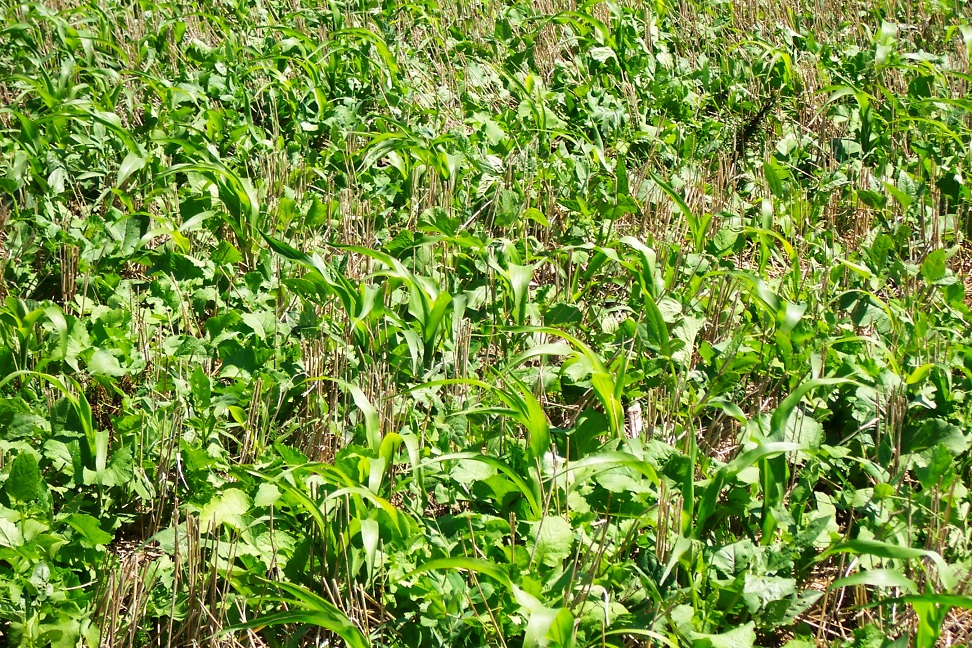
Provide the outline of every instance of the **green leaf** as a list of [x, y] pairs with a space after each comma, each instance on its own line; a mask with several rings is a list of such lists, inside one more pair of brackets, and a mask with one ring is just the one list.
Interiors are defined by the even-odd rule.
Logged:
[[199, 512], [200, 526], [204, 532], [223, 524], [228, 524], [238, 529], [244, 528], [243, 516], [248, 513], [251, 507], [251, 500], [247, 494], [236, 488], [230, 488], [210, 500]]
[[603, 63], [610, 59], [617, 59], [617, 56], [613, 49], [609, 47], [593, 47], [589, 52], [589, 54], [593, 60]]
[[499, 190], [497, 195], [495, 216], [496, 224], [500, 226], [505, 227], [512, 225], [520, 213], [521, 205], [519, 198], [516, 193], [505, 188]]
[[256, 507], [266, 507], [274, 505], [280, 499], [281, 495], [280, 489], [274, 484], [265, 482], [260, 484], [255, 498], [253, 504]]
[[322, 276], [327, 277], [330, 273], [324, 261], [316, 254], [312, 256], [304, 253], [283, 241], [275, 238], [263, 232], [260, 233], [269, 245], [275, 252], [288, 259], [297, 263], [310, 270], [317, 270]]
[[302, 466], [309, 463], [309, 458], [299, 451], [286, 445], [281, 442], [274, 443], [274, 448], [283, 460], [284, 464], [291, 467]]
[[763, 168], [767, 183], [773, 196], [777, 198], [784, 198], [785, 190], [783, 183], [783, 178], [786, 172], [782, 168], [773, 158], [768, 158], [764, 164]]
[[661, 312], [652, 296], [646, 292], [643, 294], [645, 311], [644, 314], [644, 321], [649, 340], [664, 354], [669, 354], [669, 347], [670, 335], [667, 325]]
[[262, 340], [267, 340], [267, 332], [265, 329], [263, 321], [259, 314], [247, 312], [241, 314], [241, 319], [253, 332], [256, 336]]
[[435, 300], [431, 311], [425, 323], [423, 335], [427, 354], [431, 354], [433, 350], [432, 344], [434, 343], [443, 318], [447, 311], [448, 307], [452, 304], [453, 298], [450, 293], [444, 291], [439, 293]]
[[52, 648], [76, 648], [81, 635], [81, 625], [78, 619], [60, 617], [56, 622], [43, 623], [40, 627], [42, 631], [40, 635], [40, 645], [48, 645]]
[[102, 530], [97, 519], [89, 515], [77, 513], [74, 513], [65, 518], [64, 522], [80, 533], [93, 547], [108, 545], [113, 539], [113, 535]]
[[[823, 560], [832, 555], [840, 553], [848, 553], [856, 555], [868, 555], [886, 559], [901, 560], [918, 560], [929, 559], [935, 564], [939, 578], [948, 589], [955, 585], [951, 570], [941, 555], [934, 551], [919, 548], [903, 546], [875, 540], [869, 540], [857, 539], [844, 542], [834, 546], [823, 553], [818, 560]], [[918, 564], [924, 567], [923, 561]]]
[[783, 440], [788, 423], [797, 406], [806, 394], [820, 387], [831, 387], [842, 384], [854, 383], [850, 380], [842, 378], [821, 378], [808, 381], [800, 385], [786, 398], [780, 404], [774, 412], [771, 418], [769, 437], [775, 441]]
[[508, 271], [512, 298], [514, 303], [514, 321], [516, 325], [521, 325], [525, 322], [526, 314], [526, 309], [529, 298], [529, 285], [535, 269], [533, 265], [526, 266], [514, 264], [510, 264]]
[[925, 280], [929, 282], [936, 282], [944, 278], [947, 270], [946, 261], [946, 255], [945, 251], [941, 249], [937, 249], [928, 254], [921, 265], [921, 273]]
[[374, 572], [375, 563], [377, 548], [379, 540], [379, 526], [378, 522], [372, 519], [360, 519], [360, 532], [363, 546], [365, 550], [366, 560], [366, 565], [369, 583], [372, 580]]
[[193, 371], [190, 377], [190, 386], [196, 407], [203, 409], [208, 408], [211, 404], [211, 384], [208, 376], [201, 366], [197, 366]]
[[35, 457], [31, 452], [21, 451], [12, 463], [8, 477], [4, 485], [4, 489], [9, 496], [22, 502], [35, 501], [44, 497], [44, 482]]
[[743, 590], [743, 598], [750, 612], [755, 614], [772, 603], [786, 600], [796, 595], [796, 579], [771, 576], [760, 576], [746, 573]]
[[700, 219], [691, 209], [679, 193], [673, 187], [648, 169], [646, 173], [656, 184], [672, 201], [687, 223], [697, 250], [700, 250], [703, 246], [703, 241], [708, 225], [708, 220]]
[[913, 593], [917, 593], [917, 587], [913, 581], [905, 576], [899, 570], [887, 569], [871, 569], [838, 579], [832, 582], [828, 589], [835, 589], [852, 586], [862, 585], [886, 588], [894, 587]]
[[101, 349], [96, 349], [87, 364], [88, 371], [93, 375], [98, 376], [102, 376], [119, 377], [125, 375], [127, 371], [121, 368], [118, 359], [114, 356]]
[[[92, 483], [99, 483], [105, 486], [118, 486], [130, 483], [134, 475], [134, 464], [131, 452], [127, 447], [121, 447], [112, 454], [110, 461], [100, 473], [100, 479]], [[104, 436], [107, 444], [107, 431], [99, 431], [99, 437]]]
[[524, 211], [524, 217], [537, 223], [545, 227], [549, 227], [550, 225], [549, 221], [545, 215], [539, 210], [535, 208], [529, 208]]
[[753, 648], [756, 640], [755, 624], [751, 622], [725, 633], [719, 634], [711, 634], [693, 633], [692, 637], [693, 641], [693, 648]]
[[711, 565], [727, 576], [734, 576], [742, 573], [753, 563], [757, 556], [756, 549], [752, 541], [748, 539], [744, 539], [725, 546], [714, 553], [711, 560]]
[[520, 414], [520, 418], [529, 433], [529, 443], [530, 455], [531, 459], [541, 459], [550, 447], [549, 424], [545, 412], [536, 397], [530, 392], [528, 387], [521, 382], [517, 380], [518, 393], [516, 395], [517, 399], [516, 403]]
[[345, 641], [348, 648], [369, 648], [370, 643], [357, 627], [336, 607], [328, 603], [328, 607], [309, 610], [300, 609], [276, 613], [257, 617], [249, 621], [233, 625], [223, 629], [219, 634], [222, 635], [241, 630], [288, 624], [298, 624], [323, 628], [336, 634]]
[[518, 588], [514, 588], [518, 601], [528, 613], [528, 620], [522, 644], [524, 648], [565, 648], [573, 645], [574, 618], [569, 609], [563, 608], [552, 608], [541, 604]]
[[914, 648], [934, 648], [940, 635], [944, 620], [950, 608], [956, 607], [972, 611], [972, 597], [964, 595], [946, 594], [914, 594], [902, 597], [887, 599], [870, 604], [870, 606], [883, 605], [881, 606], [909, 603], [913, 608], [919, 621], [914, 637]]
[[618, 439], [624, 435], [624, 413], [623, 404], [616, 394], [616, 389], [617, 384], [613, 376], [608, 372], [595, 370], [591, 375], [591, 384], [595, 393], [607, 411], [612, 432]]
[[362, 390], [356, 386], [341, 380], [337, 380], [336, 382], [350, 392], [354, 401], [364, 418], [366, 437], [369, 448], [377, 452], [380, 447], [381, 443], [380, 418], [377, 410], [368, 399]]
[[57, 306], [53, 305], [45, 308], [44, 311], [58, 336], [58, 341], [57, 350], [52, 359], [59, 360], [66, 358], [67, 354], [69, 335], [69, 330], [67, 322], [62, 310]]
[[507, 587], [513, 586], [509, 576], [504, 570], [494, 563], [479, 559], [463, 557], [449, 557], [427, 561], [401, 578], [405, 579], [424, 572], [456, 569], [486, 575], [492, 578]]
[[870, 555], [890, 559], [910, 559], [923, 558], [933, 553], [927, 550], [892, 544], [875, 540], [867, 540], [859, 539], [844, 542], [829, 549], [820, 556], [821, 561], [828, 556], [840, 553], [850, 553], [856, 555]]
[[602, 451], [570, 463], [565, 469], [564, 473], [580, 471], [582, 474], [575, 476], [571, 485], [572, 489], [582, 484], [587, 480], [604, 471], [622, 467], [630, 468], [638, 472], [658, 487], [660, 482], [657, 472], [648, 462], [640, 459], [628, 453], [613, 451]]
[[560, 567], [564, 560], [570, 555], [574, 539], [573, 529], [568, 521], [557, 515], [544, 518], [534, 526], [531, 532], [534, 542], [534, 559], [550, 567]]
[[584, 457], [595, 450], [600, 446], [602, 438], [611, 430], [608, 418], [602, 413], [593, 409], [585, 409], [577, 416], [575, 428], [567, 434], [571, 436], [570, 448], [579, 457]]
[[729, 480], [734, 478], [747, 468], [763, 460], [777, 456], [787, 452], [806, 450], [805, 446], [797, 443], [781, 441], [764, 441], [755, 448], [739, 455], [717, 471], [704, 491], [698, 507], [696, 524], [693, 536], [699, 538], [706, 529], [706, 522], [715, 512], [719, 495]]
[[120, 188], [133, 173], [143, 168], [146, 163], [146, 159], [134, 153], [128, 153], [120, 165], [115, 185], [115, 188]]
[[966, 50], [967, 59], [972, 60], [972, 25], [967, 24], [963, 24], [958, 26], [963, 39]]
[[907, 377], [906, 382], [909, 385], [914, 385], [922, 382], [936, 365], [932, 363], [926, 363], [914, 369]]
[[0, 517], [0, 547], [7, 547], [15, 549], [23, 545], [24, 539], [20, 529], [17, 524], [3, 517]]
[[[937, 444], [927, 456], [927, 465], [915, 467], [915, 474], [924, 490], [931, 491], [941, 485], [940, 480], [946, 487], [955, 476], [954, 461], [954, 454], [943, 444]], [[944, 483], [947, 478], [948, 483]]]
[[945, 618], [951, 606], [931, 601], [920, 601], [914, 600], [910, 603], [918, 619], [918, 626], [915, 633], [914, 642], [914, 648], [933, 648], [937, 646]]
[[679, 347], [674, 347], [678, 349], [671, 354], [673, 360], [678, 364], [689, 365], [695, 349], [695, 342], [698, 335], [704, 327], [705, 323], [704, 319], [696, 317], [686, 316], [678, 326], [674, 330], [674, 336], [683, 344]]
[[[759, 461], [761, 487], [763, 491], [764, 502], [762, 508], [762, 514], [763, 544], [770, 544], [774, 539], [777, 522], [773, 509], [782, 504], [788, 479], [788, 470], [785, 456], [766, 456]], [[803, 383], [781, 402], [771, 417], [769, 434], [761, 445], [780, 442], [785, 438], [787, 426], [798, 405], [806, 394], [820, 387], [830, 387], [852, 381], [841, 378], [820, 378]]]
[[496, 468], [483, 462], [466, 459], [458, 460], [449, 472], [451, 478], [462, 484], [471, 484], [475, 482], [485, 480], [497, 474]]
[[243, 257], [239, 250], [231, 243], [225, 240], [220, 240], [217, 246], [211, 257], [214, 263], [218, 265], [231, 265], [236, 264], [243, 260]]
[[364, 28], [344, 28], [333, 32], [331, 36], [336, 39], [345, 36], [359, 39], [369, 43], [374, 47], [382, 61], [385, 65], [391, 81], [396, 82], [399, 69], [398, 64], [393, 54], [385, 42], [379, 35], [372, 31]]
[[919, 428], [908, 427], [902, 435], [901, 446], [902, 453], [917, 453], [934, 447], [940, 444], [948, 448], [956, 457], [961, 455], [969, 449], [970, 443], [969, 439], [961, 428], [941, 419], [936, 418], [925, 421]]
[[443, 234], [447, 236], [454, 236], [457, 232], [460, 223], [458, 218], [450, 217], [447, 211], [440, 207], [435, 207], [426, 210], [420, 215], [417, 227], [418, 231]]

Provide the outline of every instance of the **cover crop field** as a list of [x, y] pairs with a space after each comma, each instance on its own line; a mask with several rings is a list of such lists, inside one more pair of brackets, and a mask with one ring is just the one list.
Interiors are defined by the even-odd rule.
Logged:
[[972, 634], [972, 460], [972, 208], [972, 11], [964, 0], [617, 0], [462, 0], [46, 1], [0, 0], [0, 645], [21, 648], [443, 647], [924, 648], [965, 645]]

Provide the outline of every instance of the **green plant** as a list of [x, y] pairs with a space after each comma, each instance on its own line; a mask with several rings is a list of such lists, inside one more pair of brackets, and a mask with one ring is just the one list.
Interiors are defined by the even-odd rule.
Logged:
[[657, 2], [653, 3], [355, 2], [45, 3], [0, 2], [0, 637], [22, 648], [167, 645], [580, 646], [934, 645], [945, 635], [958, 641], [958, 610], [967, 608], [970, 390], [972, 386], [968, 266], [972, 28], [961, 3]]

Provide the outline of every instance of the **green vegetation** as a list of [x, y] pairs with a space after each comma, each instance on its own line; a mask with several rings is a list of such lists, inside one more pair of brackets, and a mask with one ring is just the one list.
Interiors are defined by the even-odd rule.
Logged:
[[439, 646], [930, 647], [965, 643], [970, 625], [972, 322], [963, 268], [972, 264], [972, 99], [972, 25], [965, 0], [596, 2], [268, 0], [0, 2], [0, 644], [26, 648], [189, 646]]

